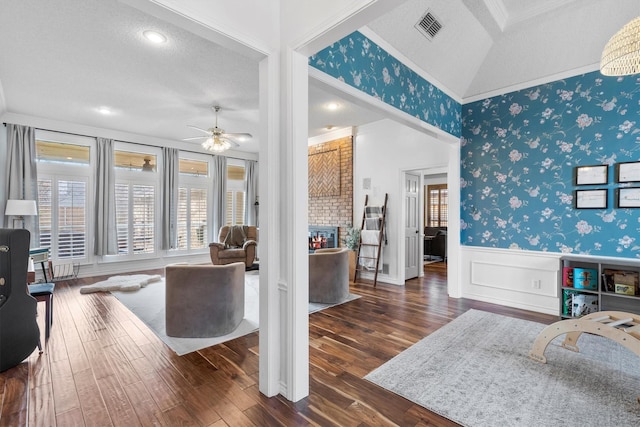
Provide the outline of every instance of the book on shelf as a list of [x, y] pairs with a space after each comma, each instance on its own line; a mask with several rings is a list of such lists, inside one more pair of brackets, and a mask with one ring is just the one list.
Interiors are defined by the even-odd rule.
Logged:
[[563, 266], [562, 286], [567, 287], [573, 287], [574, 285], [574, 268], [565, 266], [564, 268]]
[[596, 269], [585, 268], [581, 268], [575, 267], [573, 270], [573, 280], [575, 289], [580, 289], [597, 290], [597, 280], [598, 274]]
[[565, 315], [570, 316], [572, 315], [573, 297], [573, 296], [579, 292], [576, 291], [567, 289], [563, 289], [563, 297], [562, 314]]
[[589, 294], [578, 293], [573, 295], [572, 300], [572, 310], [571, 315], [574, 317], [579, 317], [599, 311], [598, 296]]

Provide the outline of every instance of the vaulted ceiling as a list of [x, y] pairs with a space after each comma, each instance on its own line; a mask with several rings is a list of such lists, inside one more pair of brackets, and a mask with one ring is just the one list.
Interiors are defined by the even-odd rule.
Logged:
[[[215, 120], [211, 105], [222, 105], [218, 123], [227, 131], [258, 133], [258, 65], [256, 61], [216, 45], [201, 37], [114, 0], [7, 0], [0, 5], [0, 109], [6, 115], [37, 117], [173, 140], [188, 147], [195, 143], [180, 140], [198, 134], [186, 125], [210, 128]], [[630, 0], [400, 0], [396, 9], [368, 24], [362, 31], [452, 97], [463, 102], [597, 69], [602, 49], [609, 37], [628, 21], [640, 14], [640, 1]], [[336, 92], [310, 79], [309, 136], [328, 132], [327, 127], [358, 126], [381, 118], [381, 114], [345, 99], [337, 100]], [[428, 10], [443, 26], [431, 41], [414, 27]], [[154, 46], [142, 37], [142, 32], [149, 29], [161, 32], [168, 38], [166, 43]], [[344, 108], [337, 114], [323, 108], [326, 103], [338, 100]], [[259, 140], [242, 144], [241, 151], [257, 151]], [[104, 115], [98, 112], [99, 107], [108, 107], [112, 113]]]

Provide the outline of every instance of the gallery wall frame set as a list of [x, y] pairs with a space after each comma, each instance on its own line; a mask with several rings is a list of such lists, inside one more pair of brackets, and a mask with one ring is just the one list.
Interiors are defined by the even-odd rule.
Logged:
[[[626, 186], [624, 185], [640, 184], [640, 161], [635, 161], [631, 162], [620, 162], [615, 164], [614, 175], [615, 184], [623, 184], [615, 189], [615, 208], [640, 208], [640, 186], [636, 187]], [[574, 209], [607, 209], [608, 205], [608, 190], [600, 188], [588, 188], [574, 190]], [[573, 173], [574, 183], [577, 186], [583, 186], [606, 185], [608, 181], [609, 165], [598, 165], [576, 166]]]

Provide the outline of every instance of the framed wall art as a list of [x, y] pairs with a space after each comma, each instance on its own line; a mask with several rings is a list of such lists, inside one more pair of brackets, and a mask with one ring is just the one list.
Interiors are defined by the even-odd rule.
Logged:
[[315, 197], [326, 196], [339, 196], [341, 191], [340, 182], [340, 154], [338, 149], [335, 149], [308, 155], [309, 196]]
[[627, 188], [617, 188], [617, 208], [640, 208], [640, 187], [631, 187]]
[[574, 204], [576, 209], [607, 209], [608, 189], [595, 189], [593, 190], [575, 190], [574, 199]]
[[593, 165], [591, 166], [578, 166], [574, 168], [574, 175], [575, 185], [597, 185], [606, 184], [608, 181], [608, 165]]
[[640, 182], [640, 162], [624, 162], [616, 164], [616, 182], [620, 183], [635, 182]]

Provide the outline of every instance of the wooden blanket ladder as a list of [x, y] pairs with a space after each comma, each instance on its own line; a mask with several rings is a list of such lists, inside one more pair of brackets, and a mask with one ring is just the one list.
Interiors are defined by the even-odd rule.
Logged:
[[[373, 285], [376, 286], [379, 269], [382, 244], [385, 237], [386, 214], [387, 210], [388, 193], [385, 193], [383, 206], [373, 206], [369, 205], [369, 195], [365, 196], [364, 207], [361, 226], [361, 232], [356, 257], [356, 266], [353, 281], [356, 282], [360, 272], [367, 269], [365, 263], [371, 265], [375, 262], [375, 267]], [[367, 232], [376, 230], [377, 243], [367, 239], [363, 243], [363, 231]]]

